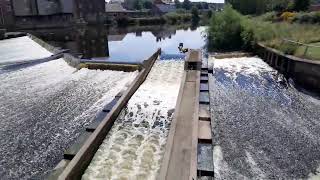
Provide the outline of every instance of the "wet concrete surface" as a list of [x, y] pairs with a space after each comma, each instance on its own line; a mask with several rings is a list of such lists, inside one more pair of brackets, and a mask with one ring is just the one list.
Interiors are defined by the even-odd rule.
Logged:
[[240, 58], [238, 59], [216, 60], [210, 60], [214, 67], [214, 72], [213, 76], [209, 76], [213, 135], [213, 140], [214, 148], [213, 152], [215, 179], [305, 179], [313, 177], [318, 173], [320, 164], [320, 102], [319, 97], [313, 97], [298, 91], [280, 75], [261, 60], [257, 58]]

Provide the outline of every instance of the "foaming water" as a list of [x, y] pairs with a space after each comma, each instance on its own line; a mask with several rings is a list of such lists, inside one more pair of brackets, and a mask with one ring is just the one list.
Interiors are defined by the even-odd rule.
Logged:
[[124, 72], [106, 71], [82, 69], [78, 71], [65, 63], [63, 59], [59, 59], [20, 70], [7, 73], [0, 74], [0, 157], [0, 176], [5, 179], [37, 179], [51, 169], [61, 160], [63, 153], [79, 135], [106, 103], [110, 102], [115, 95], [133, 80], [137, 72], [128, 73]]
[[114, 125], [112, 129], [95, 155], [90, 165], [81, 179], [131, 179], [129, 180], [155, 179], [159, 170], [163, 154], [167, 136], [175, 107], [183, 71], [183, 61], [157, 61], [147, 78], [130, 100], [126, 108], [121, 113]]
[[23, 36], [25, 37], [11, 38], [13, 39], [1, 40], [0, 43], [0, 64], [13, 63], [19, 61], [36, 59], [43, 58], [53, 55], [52, 54], [44, 48], [42, 47], [27, 36]]
[[224, 59], [220, 60], [211, 59], [209, 63], [214, 66], [214, 72], [213, 77], [209, 79], [210, 83], [211, 109], [213, 121], [213, 131], [215, 175], [215, 179], [305, 179], [316, 173], [320, 164], [320, 153], [319, 149], [320, 141], [320, 103], [319, 99], [300, 92], [290, 85], [283, 76], [269, 66], [260, 59], [255, 57], [245, 58]]

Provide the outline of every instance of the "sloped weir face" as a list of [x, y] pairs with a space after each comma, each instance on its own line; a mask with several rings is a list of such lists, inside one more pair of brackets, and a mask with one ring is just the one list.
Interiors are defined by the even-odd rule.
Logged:
[[68, 65], [63, 59], [59, 59], [20, 70], [7, 73], [0, 74], [0, 175], [1, 179], [39, 179], [56, 165], [62, 159], [64, 149], [68, 148], [77, 137], [83, 132], [86, 125], [90, 124], [94, 117], [103, 107], [106, 104], [112, 100], [114, 96], [133, 80], [138, 73], [136, 72], [128, 73], [124, 72], [106, 71], [82, 69], [78, 71]]
[[122, 111], [111, 130], [95, 155], [91, 163], [81, 179], [155, 179], [159, 170], [169, 129], [177, 99], [183, 72], [183, 61], [168, 60], [156, 62], [145, 82], [139, 88], [128, 103], [126, 108]]
[[310, 96], [297, 90], [279, 74], [259, 58], [251, 57], [253, 58], [242, 58], [213, 60], [214, 70], [213, 78], [210, 78], [210, 83], [211, 109], [212, 115], [214, 152], [213, 153], [215, 176], [216, 179], [303, 179], [314, 176], [320, 164], [320, 152], [319, 148], [320, 142], [320, 102], [318, 98]]

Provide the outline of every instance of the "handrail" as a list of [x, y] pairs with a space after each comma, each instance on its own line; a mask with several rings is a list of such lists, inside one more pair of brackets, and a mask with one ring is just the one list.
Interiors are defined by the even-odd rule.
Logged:
[[311, 44], [306, 44], [299, 42], [287, 39], [284, 38], [281, 40], [289, 42], [303, 46], [313, 47], [318, 48], [320, 48], [320, 46], [310, 45]]

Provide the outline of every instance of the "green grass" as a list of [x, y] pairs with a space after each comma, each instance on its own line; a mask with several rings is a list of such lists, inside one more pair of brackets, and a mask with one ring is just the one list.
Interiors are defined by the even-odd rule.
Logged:
[[[312, 47], [309, 47], [307, 53], [306, 52], [305, 58], [316, 60], [320, 60], [320, 48]], [[299, 57], [304, 57], [305, 48], [306, 47], [302, 46], [300, 47], [296, 50], [295, 55]], [[320, 42], [316, 43], [309, 44], [312, 45], [318, 46], [320, 47]]]

